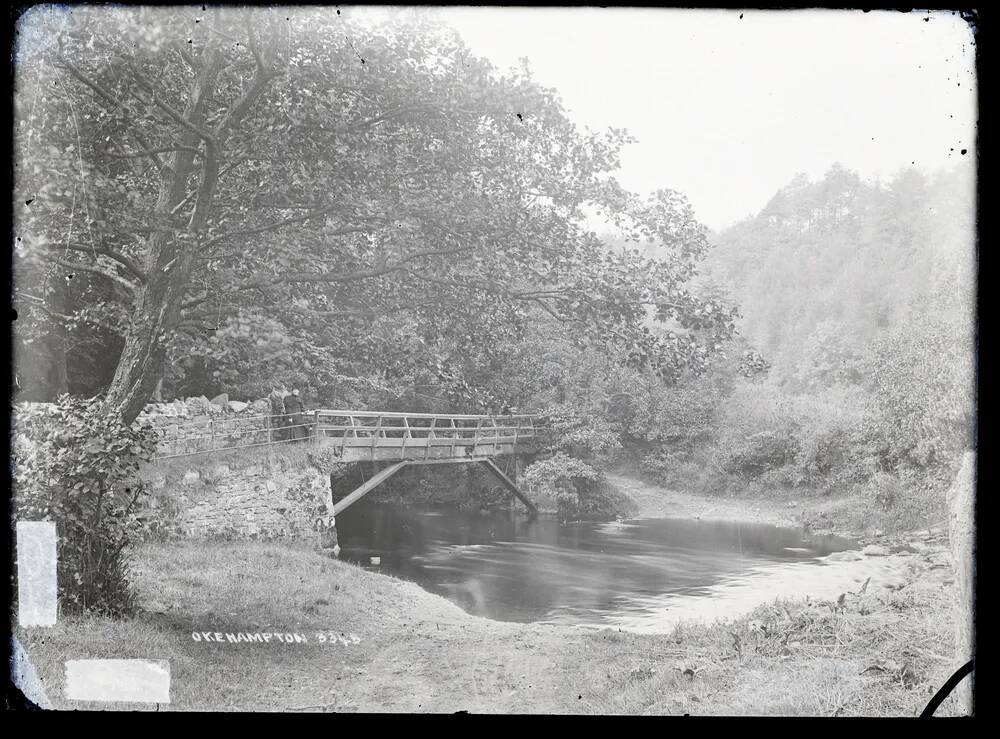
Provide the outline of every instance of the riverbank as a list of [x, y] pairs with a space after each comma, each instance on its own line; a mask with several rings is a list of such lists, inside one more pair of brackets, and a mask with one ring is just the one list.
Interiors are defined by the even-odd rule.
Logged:
[[618, 472], [607, 475], [609, 481], [632, 498], [638, 509], [637, 517], [740, 521], [791, 528], [802, 528], [812, 534], [830, 534], [854, 540], [863, 545], [873, 545], [893, 548], [940, 544], [947, 539], [942, 521], [928, 528], [910, 531], [885, 531], [868, 522], [862, 522], [858, 513], [859, 500], [849, 495], [841, 494], [824, 495], [802, 491], [775, 490], [762, 497], [709, 496], [664, 488]]
[[[50, 703], [61, 709], [434, 712], [761, 715], [916, 715], [951, 672], [950, 588], [945, 569], [918, 563], [911, 579], [893, 590], [875, 587], [837, 602], [778, 602], [725, 624], [683, 626], [670, 634], [646, 634], [491, 621], [466, 614], [451, 603], [409, 583], [319, 555], [303, 544], [185, 542], [145, 545], [136, 555], [136, 576], [141, 612], [133, 619], [61, 618], [56, 627], [15, 631], [41, 677]], [[168, 660], [171, 674], [170, 705], [80, 703], [64, 697], [63, 660], [86, 658], [140, 658]], [[938, 712], [954, 713], [949, 703]]]
[[850, 501], [846, 497], [803, 501], [801, 496], [778, 496], [767, 498], [744, 498], [700, 495], [679, 490], [671, 490], [619, 473], [607, 474], [609, 481], [631, 497], [638, 507], [637, 517], [663, 517], [711, 520], [727, 520], [776, 525], [784, 527], [799, 527], [807, 520], [838, 521], [847, 529], [845, 513]]

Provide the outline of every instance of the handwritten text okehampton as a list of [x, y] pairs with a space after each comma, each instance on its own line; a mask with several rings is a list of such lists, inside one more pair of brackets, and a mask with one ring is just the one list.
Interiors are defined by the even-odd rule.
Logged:
[[347, 634], [331, 632], [315, 632], [307, 636], [299, 633], [255, 632], [239, 632], [235, 633], [227, 632], [191, 632], [192, 639], [196, 642], [239, 643], [269, 643], [273, 642], [290, 644], [315, 643], [339, 643], [345, 646], [359, 643], [360, 639], [354, 634]]

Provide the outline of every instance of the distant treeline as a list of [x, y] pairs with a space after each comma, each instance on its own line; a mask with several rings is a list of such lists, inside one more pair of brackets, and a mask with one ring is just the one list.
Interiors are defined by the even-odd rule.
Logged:
[[[870, 183], [835, 165], [820, 182], [811, 182], [801, 175], [776, 194], [759, 214], [716, 235], [702, 275], [706, 284], [726, 294], [740, 308], [742, 342], [707, 374], [648, 397], [632, 423], [631, 436], [653, 448], [645, 455], [645, 469], [666, 483], [709, 490], [799, 487], [828, 491], [848, 488], [859, 494], [863, 516], [907, 525], [942, 516], [943, 493], [956, 470], [963, 450], [974, 445], [976, 244], [974, 173], [966, 165], [930, 178], [911, 168], [886, 183]], [[759, 351], [757, 372], [741, 372], [741, 357]]]

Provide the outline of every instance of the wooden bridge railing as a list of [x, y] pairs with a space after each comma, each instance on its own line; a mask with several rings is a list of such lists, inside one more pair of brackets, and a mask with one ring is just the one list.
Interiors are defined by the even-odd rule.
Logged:
[[319, 438], [325, 438], [341, 448], [344, 459], [437, 459], [510, 453], [520, 444], [527, 444], [537, 440], [544, 427], [544, 419], [530, 415], [508, 415], [504, 416], [386, 412], [364, 412], [345, 410], [316, 411], [316, 426]]
[[234, 416], [202, 421], [200, 428], [182, 429], [190, 432], [162, 438], [156, 459], [190, 456], [239, 449], [265, 447], [296, 443], [321, 444], [340, 448], [344, 456], [353, 459], [420, 458], [422, 452], [423, 457], [447, 458], [472, 454], [479, 456], [512, 452], [519, 444], [530, 444], [540, 439], [547, 429], [547, 418], [525, 414], [495, 416], [489, 415], [442, 414], [341, 410], [313, 410], [299, 414], [277, 415]]

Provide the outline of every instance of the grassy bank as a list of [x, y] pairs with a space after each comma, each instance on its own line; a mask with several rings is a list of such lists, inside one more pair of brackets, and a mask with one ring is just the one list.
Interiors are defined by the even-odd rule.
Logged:
[[835, 534], [855, 539], [863, 543], [875, 543], [889, 546], [904, 545], [916, 535], [943, 534], [945, 519], [943, 499], [929, 515], [916, 516], [876, 506], [863, 494], [806, 487], [795, 489], [778, 487], [749, 489], [741, 491], [719, 490], [710, 494], [668, 488], [658, 483], [638, 479], [632, 476], [630, 467], [622, 465], [616, 472], [609, 475], [609, 480], [636, 502], [639, 517], [673, 517], [746, 521], [788, 527], [801, 527], [814, 534]]
[[[846, 597], [843, 609], [828, 603], [773, 603], [744, 618], [714, 626], [685, 626], [666, 636], [496, 622], [468, 615], [455, 606], [408, 583], [318, 555], [307, 548], [289, 544], [189, 542], [147, 545], [137, 553], [136, 579], [143, 611], [132, 620], [63, 617], [53, 629], [17, 629], [17, 634], [38, 671], [50, 701], [61, 709], [141, 708], [145, 706], [72, 702], [63, 696], [62, 660], [88, 658], [150, 658], [170, 660], [171, 710], [327, 711], [468, 711], [472, 712], [859, 715], [916, 715], [951, 671], [950, 591], [943, 569], [918, 568], [916, 578], [903, 589]], [[306, 642], [240, 643], [196, 641], [192, 633], [300, 633]]]

